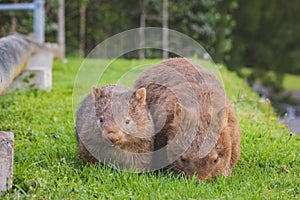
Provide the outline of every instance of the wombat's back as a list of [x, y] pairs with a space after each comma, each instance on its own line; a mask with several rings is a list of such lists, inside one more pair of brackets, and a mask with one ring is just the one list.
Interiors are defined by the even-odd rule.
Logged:
[[100, 128], [96, 125], [97, 123], [97, 119], [95, 114], [94, 103], [93, 98], [91, 94], [88, 94], [81, 103], [76, 116], [76, 132], [77, 146], [78, 156], [83, 160], [86, 162], [90, 162], [94, 163], [98, 161], [97, 160], [86, 147], [87, 142], [88, 143], [87, 139], [91, 136], [101, 132]]
[[[167, 116], [163, 127], [160, 132], [167, 132], [168, 126], [172, 121], [174, 117], [173, 115], [175, 104], [179, 103], [185, 107], [193, 107], [198, 115], [198, 125], [201, 130], [203, 138], [207, 133], [209, 125], [212, 132], [220, 132], [222, 125], [218, 124], [222, 121], [219, 118], [225, 117], [225, 110], [226, 105], [225, 101], [226, 97], [222, 83], [211, 73], [197, 64], [188, 60], [185, 58], [173, 58], [162, 62], [157, 65], [146, 70], [138, 77], [135, 83], [135, 88], [145, 87], [147, 91], [147, 104], [154, 114], [153, 118], [156, 125], [158, 124], [158, 131], [162, 125], [160, 124], [162, 112], [156, 112], [151, 109], [153, 107], [161, 106]], [[159, 148], [167, 143], [162, 143]], [[161, 139], [157, 141], [164, 141]]]

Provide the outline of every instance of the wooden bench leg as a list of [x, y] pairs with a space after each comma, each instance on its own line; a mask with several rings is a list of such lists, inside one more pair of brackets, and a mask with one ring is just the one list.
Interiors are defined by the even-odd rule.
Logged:
[[2, 194], [6, 191], [12, 188], [13, 172], [13, 167], [14, 149], [14, 137], [13, 133], [9, 132], [1, 132], [0, 130], [0, 195]]

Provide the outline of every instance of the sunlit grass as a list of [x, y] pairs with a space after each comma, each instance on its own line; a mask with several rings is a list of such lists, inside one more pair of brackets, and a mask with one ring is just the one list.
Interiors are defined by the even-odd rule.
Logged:
[[[230, 177], [226, 178], [219, 177], [215, 181], [199, 182], [169, 173], [152, 173], [136, 174], [119, 171], [99, 164], [95, 165], [85, 164], [77, 157], [76, 150], [75, 129], [72, 108], [72, 95], [74, 82], [82, 60], [78, 59], [69, 59], [68, 65], [56, 60], [53, 72], [53, 88], [52, 92], [17, 90], [0, 97], [0, 130], [14, 132], [15, 136], [14, 181], [13, 189], [5, 195], [3, 199], [142, 199], [295, 199], [300, 197], [300, 154], [299, 150], [300, 142], [300, 137], [290, 133], [282, 123], [278, 121], [269, 102], [261, 102], [255, 93], [236, 74], [228, 72], [224, 67], [220, 69], [227, 92], [235, 107], [242, 132], [241, 158]], [[114, 83], [135, 66], [154, 62], [150, 60], [142, 61], [134, 60], [121, 60], [115, 62], [106, 72], [105, 79], [100, 84]], [[123, 83], [130, 85], [132, 81], [125, 78]], [[133, 70], [132, 77], [136, 76], [138, 72]]]
[[[288, 74], [284, 74], [283, 84], [283, 88], [286, 90], [289, 90], [300, 91], [300, 75], [289, 74], [287, 73]], [[251, 74], [252, 70], [253, 69], [247, 68], [243, 68], [241, 71], [241, 73], [245, 76], [249, 76]], [[271, 75], [271, 72], [270, 73]]]
[[286, 74], [283, 82], [283, 87], [288, 90], [291, 90], [300, 91], [300, 76], [290, 74]]

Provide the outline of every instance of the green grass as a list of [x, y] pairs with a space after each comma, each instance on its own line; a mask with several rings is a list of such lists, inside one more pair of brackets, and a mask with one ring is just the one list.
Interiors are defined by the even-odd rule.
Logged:
[[[0, 97], [0, 130], [14, 132], [15, 136], [14, 177], [13, 189], [1, 198], [8, 199], [158, 199], [295, 199], [300, 198], [300, 137], [289, 132], [283, 124], [279, 122], [271, 107], [269, 102], [260, 102], [256, 94], [240, 79], [234, 74], [229, 72], [223, 67], [221, 71], [227, 92], [235, 106], [242, 133], [241, 158], [230, 177], [226, 178], [219, 177], [215, 181], [199, 182], [169, 173], [151, 173], [137, 174], [118, 171], [105, 166], [85, 164], [76, 156], [76, 149], [75, 130], [72, 109], [72, 98], [73, 86], [81, 61], [77, 59], [70, 59], [67, 65], [56, 60], [53, 72], [53, 88], [51, 92], [17, 90]], [[128, 61], [122, 60], [114, 63], [107, 73], [105, 80], [101, 80], [100, 84], [113, 83], [133, 66], [138, 65], [140, 61]], [[149, 60], [145, 63], [154, 63]]]
[[288, 90], [300, 91], [300, 76], [290, 74], [286, 74], [283, 82], [283, 87]]
[[[299, 75], [295, 75], [286, 73], [284, 76], [283, 83], [283, 88], [286, 90], [296, 91], [300, 91], [300, 77]], [[241, 71], [241, 72], [243, 75], [244, 76], [249, 76], [251, 74], [252, 70], [251, 68], [243, 68]], [[274, 73], [270, 72], [268, 72], [269, 76], [274, 76]]]

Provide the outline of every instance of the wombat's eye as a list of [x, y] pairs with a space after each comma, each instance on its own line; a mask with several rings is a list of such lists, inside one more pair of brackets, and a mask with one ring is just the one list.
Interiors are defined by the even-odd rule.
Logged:
[[219, 161], [219, 157], [218, 157], [214, 159], [213, 162], [216, 163]]
[[180, 161], [184, 163], [188, 162], [187, 161], [187, 159], [185, 157], [181, 156], [180, 157]]
[[99, 121], [101, 123], [105, 122], [104, 121], [104, 117], [102, 116], [100, 116]]
[[130, 119], [126, 119], [125, 123], [128, 124], [130, 123]]

